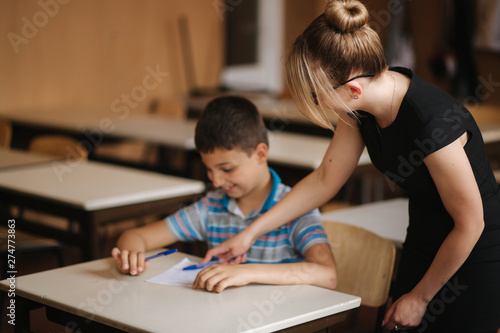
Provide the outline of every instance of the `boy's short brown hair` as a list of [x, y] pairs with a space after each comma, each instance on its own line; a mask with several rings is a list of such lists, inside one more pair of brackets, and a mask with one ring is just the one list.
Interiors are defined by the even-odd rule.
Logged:
[[197, 150], [202, 153], [211, 153], [217, 148], [222, 148], [228, 150], [238, 149], [245, 152], [250, 155], [260, 142], [268, 145], [268, 137], [266, 128], [262, 118], [254, 104], [246, 98], [235, 96], [225, 96], [216, 98], [207, 105], [197, 123], [195, 133], [195, 142]]

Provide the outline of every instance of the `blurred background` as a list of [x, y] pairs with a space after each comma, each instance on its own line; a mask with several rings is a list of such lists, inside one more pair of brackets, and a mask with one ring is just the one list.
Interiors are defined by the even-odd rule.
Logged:
[[[132, 120], [137, 116], [152, 114], [180, 119], [196, 119], [206, 102], [215, 96], [228, 93], [247, 95], [271, 109], [272, 117], [267, 116], [267, 124], [272, 129], [326, 136], [332, 134], [297, 119], [285, 81], [283, 66], [287, 52], [296, 37], [324, 10], [326, 0], [1, 0], [0, 5], [0, 117], [13, 121], [14, 127], [11, 148], [26, 149], [28, 144], [27, 131], [20, 131], [20, 126], [29, 122], [30, 115], [47, 131], [52, 122], [62, 124], [75, 134], [71, 124], [110, 118], [114, 126], [123, 120]], [[384, 45], [389, 65], [410, 67], [419, 75], [453, 95], [473, 110], [486, 106], [488, 112], [476, 112], [483, 122], [500, 124], [500, 0], [363, 0], [371, 15], [371, 25], [379, 34]], [[134, 162], [134, 166], [149, 169], [161, 164], [162, 172], [204, 179], [203, 167], [185, 172], [186, 151], [176, 151], [138, 140], [97, 144], [88, 159]], [[360, 200], [360, 194], [373, 173], [369, 170], [361, 170], [324, 211], [401, 195], [378, 176], [369, 181], [378, 193]], [[57, 267], [58, 263], [52, 256], [19, 259], [19, 275]], [[103, 234], [103, 256], [107, 256], [121, 231], [136, 225], [138, 221], [124, 221], [123, 225], [107, 227]], [[369, 332], [376, 313], [367, 309], [360, 312], [356, 329], [349, 327], [343, 331], [356, 332]], [[311, 170], [302, 168], [282, 168], [276, 166], [285, 183], [292, 185]], [[487, 150], [500, 179], [500, 145], [497, 139]], [[66, 264], [80, 262], [82, 258], [80, 249], [65, 248]], [[38, 319], [39, 332], [59, 331], [61, 327], [52, 327], [43, 319]], [[58, 218], [35, 216], [46, 223], [59, 224]], [[184, 251], [204, 255], [204, 248], [189, 247]], [[6, 332], [13, 329], [3, 322], [1, 326]]]
[[[161, 81], [143, 95], [137, 91], [131, 103], [130, 113], [145, 113], [152, 100], [159, 98], [187, 99], [196, 89], [238, 88], [269, 93], [277, 97], [288, 97], [282, 69], [283, 57], [296, 36], [317, 16], [324, 11], [325, 0], [230, 0], [188, 0], [184, 1], [164, 0], [123, 1], [103, 0], [0, 1], [1, 22], [0, 74], [0, 109], [76, 106], [102, 114], [112, 111], [112, 102], [142, 83], [149, 68], [162, 72]], [[438, 0], [365, 0], [373, 19], [371, 25], [379, 32], [386, 48], [389, 64], [411, 67], [421, 76], [462, 98], [474, 96], [484, 101], [499, 103], [500, 57], [498, 0]], [[478, 81], [478, 76], [493, 84], [484, 90], [476, 88], [485, 82]], [[261, 61], [260, 68], [249, 68]], [[248, 83], [240, 77], [252, 77]], [[68, 113], [79, 111], [68, 108]]]

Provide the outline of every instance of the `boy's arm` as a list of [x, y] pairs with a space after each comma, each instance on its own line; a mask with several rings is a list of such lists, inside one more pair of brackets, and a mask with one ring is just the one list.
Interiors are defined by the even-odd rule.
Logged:
[[176, 242], [177, 240], [167, 226], [164, 220], [162, 220], [137, 228], [125, 231], [118, 239], [116, 247], [112, 249], [111, 253], [119, 269], [123, 273], [129, 273], [132, 275], [140, 274], [146, 269], [149, 263], [144, 261], [146, 251], [164, 247]]
[[242, 286], [251, 283], [271, 284], [278, 285], [307, 284], [314, 285], [330, 289], [335, 289], [337, 282], [336, 266], [333, 255], [328, 243], [320, 243], [311, 246], [305, 253], [305, 261], [296, 263], [274, 264], [240, 264], [236, 265], [220, 264], [207, 267], [200, 272], [193, 283], [193, 289], [200, 288], [208, 291], [221, 292], [225, 289], [231, 286]]

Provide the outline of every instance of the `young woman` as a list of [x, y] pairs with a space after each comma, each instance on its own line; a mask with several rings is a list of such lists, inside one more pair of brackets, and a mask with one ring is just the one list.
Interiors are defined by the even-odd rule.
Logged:
[[297, 105], [308, 118], [323, 127], [331, 127], [327, 114], [334, 111], [339, 119], [334, 136], [320, 167], [301, 181], [280, 202], [241, 233], [208, 252], [204, 262], [217, 254], [226, 259], [244, 254], [258, 236], [326, 202], [338, 192], [356, 166], [365, 145], [374, 165], [385, 175], [409, 194], [409, 224], [396, 279], [393, 304], [387, 312], [383, 323], [390, 329], [423, 332], [495, 332], [500, 326], [500, 192], [487, 159], [481, 134], [471, 114], [455, 99], [420, 78], [408, 68], [387, 68], [379, 36], [368, 26], [369, 13], [362, 3], [352, 0], [328, 1], [325, 13], [317, 18], [296, 40], [287, 62], [288, 82]]

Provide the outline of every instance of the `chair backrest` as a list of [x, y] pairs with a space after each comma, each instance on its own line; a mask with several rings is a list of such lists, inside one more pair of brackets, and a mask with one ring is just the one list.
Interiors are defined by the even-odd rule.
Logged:
[[30, 142], [29, 149], [30, 151], [35, 152], [52, 155], [65, 158], [66, 157], [73, 158], [78, 157], [83, 160], [87, 160], [88, 154], [87, 149], [82, 145], [75, 139], [71, 137], [62, 135], [42, 135], [37, 137], [36, 137]]
[[10, 123], [8, 121], [4, 120], [0, 120], [0, 147], [10, 147], [11, 140], [12, 136], [12, 127]]
[[494, 175], [497, 182], [498, 183], [500, 184], [500, 169], [496, 170], [494, 170]]
[[336, 261], [338, 277], [338, 282], [335, 290], [362, 297], [361, 304], [366, 306], [375, 307], [379, 307], [385, 304], [387, 300], [391, 283], [395, 259], [395, 247], [392, 242], [369, 231], [355, 226], [337, 222], [323, 221], [324, 228], [328, 238]]

